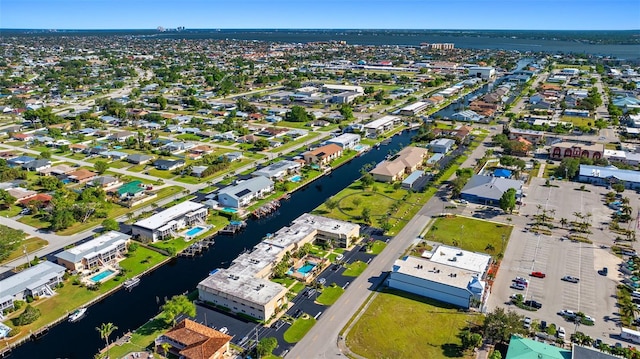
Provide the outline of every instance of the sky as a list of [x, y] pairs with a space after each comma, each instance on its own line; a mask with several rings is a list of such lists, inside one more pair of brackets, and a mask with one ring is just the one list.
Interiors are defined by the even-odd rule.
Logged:
[[361, 29], [509, 29], [532, 30], [633, 30], [640, 29], [640, 0], [171, 0], [0, 0], [0, 28], [13, 29], [154, 29], [158, 27], [173, 28], [180, 26], [193, 29], [201, 28], [226, 29], [242, 28]]

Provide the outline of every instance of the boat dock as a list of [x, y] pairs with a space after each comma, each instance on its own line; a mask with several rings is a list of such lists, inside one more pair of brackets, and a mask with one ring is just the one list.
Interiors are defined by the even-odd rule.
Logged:
[[218, 232], [219, 234], [226, 235], [234, 235], [236, 234], [246, 227], [246, 225], [247, 225], [245, 221], [231, 221], [230, 223]]
[[252, 214], [254, 218], [261, 218], [270, 214], [276, 211], [280, 206], [280, 201], [276, 200], [274, 200], [262, 206], [255, 210]]
[[208, 238], [201, 241], [192, 244], [184, 250], [179, 254], [180, 256], [191, 257], [198, 255], [202, 253], [216, 242], [212, 238]]

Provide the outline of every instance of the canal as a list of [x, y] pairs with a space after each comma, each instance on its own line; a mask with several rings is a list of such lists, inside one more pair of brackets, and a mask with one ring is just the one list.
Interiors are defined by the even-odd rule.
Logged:
[[95, 328], [104, 323], [111, 322], [119, 328], [111, 334], [110, 340], [120, 337], [127, 331], [136, 329], [158, 313], [165, 298], [194, 290], [199, 282], [214, 268], [227, 267], [243, 250], [252, 248], [256, 244], [268, 233], [273, 233], [303, 213], [311, 211], [360, 177], [360, 170], [366, 163], [377, 163], [383, 160], [390, 151], [396, 151], [409, 144], [414, 133], [406, 131], [393, 137], [389, 144], [370, 151], [333, 171], [330, 175], [321, 177], [304, 188], [294, 192], [289, 200], [283, 202], [279, 210], [272, 216], [258, 220], [249, 220], [246, 230], [234, 237], [226, 236], [216, 236], [215, 245], [200, 257], [192, 258], [177, 258], [140, 279], [140, 284], [131, 291], [120, 290], [89, 308], [85, 317], [76, 323], [63, 322], [51, 328], [49, 332], [38, 340], [28, 342], [14, 349], [10, 357], [16, 359], [51, 358], [90, 359], [105, 345]]

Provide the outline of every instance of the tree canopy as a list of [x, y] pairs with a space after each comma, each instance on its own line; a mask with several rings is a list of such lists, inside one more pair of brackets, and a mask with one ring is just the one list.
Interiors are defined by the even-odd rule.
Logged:
[[306, 122], [312, 120], [312, 116], [308, 113], [307, 112], [304, 107], [296, 105], [291, 108], [291, 109], [286, 115], [286, 119], [287, 121], [296, 122]]
[[499, 201], [500, 207], [502, 209], [506, 212], [508, 211], [510, 213], [515, 209], [516, 203], [516, 191], [514, 188], [510, 188], [506, 191], [505, 191]]
[[179, 295], [173, 297], [162, 306], [162, 311], [165, 319], [167, 323], [172, 323], [172, 325], [175, 325], [175, 319], [180, 315], [186, 315], [193, 318], [196, 314], [196, 309], [194, 303], [190, 301], [185, 295]]

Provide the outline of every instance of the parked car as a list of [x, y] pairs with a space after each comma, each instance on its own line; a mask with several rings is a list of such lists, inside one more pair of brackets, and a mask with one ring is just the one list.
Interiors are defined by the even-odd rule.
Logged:
[[607, 276], [608, 274], [608, 269], [607, 267], [603, 267], [602, 269], [598, 271], [599, 274], [603, 276]]
[[524, 322], [524, 327], [525, 329], [529, 329], [531, 327], [532, 319], [529, 317], [525, 317]]
[[523, 284], [524, 286], [528, 286], [529, 281], [526, 279], [522, 277], [514, 277], [516, 278], [512, 281], [514, 282]]
[[522, 303], [526, 306], [537, 309], [541, 309], [542, 308], [542, 304], [541, 303], [534, 300], [527, 300]]
[[540, 322], [540, 330], [542, 331], [546, 330], [547, 326], [547, 322], [543, 320], [541, 321]]
[[560, 311], [559, 310], [558, 314], [566, 318], [570, 318], [570, 319], [575, 317], [575, 313], [573, 311], [569, 310], [566, 310], [564, 309]]
[[565, 339], [566, 335], [566, 332], [564, 328], [563, 327], [559, 327], [557, 331], [557, 334], [558, 338], [563, 339]]
[[511, 284], [510, 288], [520, 290], [525, 290], [526, 288], [526, 286], [520, 283], [515, 282]]
[[28, 215], [32, 212], [31, 211], [29, 208], [25, 208], [21, 210], [19, 214], [22, 215]]
[[603, 341], [601, 338], [597, 338], [594, 342], [593, 345], [595, 348], [599, 348], [602, 345]]
[[579, 282], [579, 278], [572, 276], [567, 275], [563, 277], [562, 276], [561, 280], [573, 283], [577, 283]]
[[319, 284], [324, 285], [326, 282], [326, 278], [320, 278], [318, 281]]
[[542, 272], [536, 271], [534, 273], [533, 271], [530, 275], [533, 277], [541, 278], [545, 278], [546, 276], [546, 274]]

